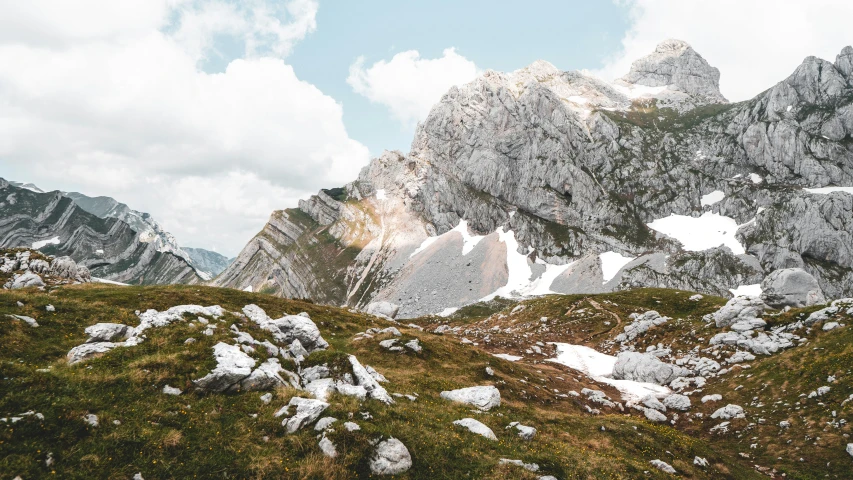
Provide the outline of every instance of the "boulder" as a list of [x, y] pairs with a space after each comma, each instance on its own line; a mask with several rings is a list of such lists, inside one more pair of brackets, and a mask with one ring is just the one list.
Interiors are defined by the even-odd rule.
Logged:
[[349, 358], [357, 385], [363, 387], [366, 391], [369, 397], [380, 401], [387, 404], [391, 404], [395, 403], [388, 393], [378, 382], [364, 366], [362, 366], [355, 356], [349, 354]]
[[453, 424], [465, 428], [471, 432], [482, 436], [490, 440], [497, 440], [497, 438], [493, 431], [486, 425], [472, 418], [465, 418], [453, 422]]
[[761, 299], [754, 297], [739, 296], [731, 299], [721, 308], [717, 312], [713, 313], [713, 318], [717, 327], [726, 327], [742, 321], [751, 321], [756, 319], [762, 315], [767, 306]]
[[290, 401], [287, 406], [280, 410], [276, 415], [289, 414], [290, 407], [296, 406], [296, 412], [290, 417], [282, 421], [282, 425], [286, 428], [287, 433], [293, 433], [305, 426], [317, 420], [322, 413], [328, 408], [329, 404], [320, 400], [297, 397], [293, 397]]
[[109, 342], [119, 339], [124, 339], [130, 336], [133, 328], [126, 325], [114, 323], [99, 323], [86, 328], [85, 333], [90, 336], [86, 343]]
[[230, 345], [220, 342], [213, 347], [214, 351], [214, 356], [217, 361], [217, 365], [212, 372], [194, 382], [198, 388], [214, 392], [224, 392], [251, 374], [256, 361], [243, 352], [238, 345]]
[[102, 342], [97, 343], [86, 343], [73, 348], [68, 352], [67, 356], [68, 364], [72, 365], [93, 357], [101, 355], [123, 344], [124, 343]]
[[181, 390], [177, 388], [167, 385], [162, 389], [162, 393], [169, 395], [178, 396], [182, 394], [182, 390]]
[[763, 281], [761, 285], [762, 291], [761, 299], [767, 304], [777, 308], [782, 308], [786, 306], [797, 307], [804, 307], [827, 302], [817, 281], [811, 274], [800, 268], [777, 269], [769, 274]]
[[654, 383], [660, 385], [666, 385], [677, 378], [691, 375], [689, 369], [669, 364], [663, 362], [653, 355], [636, 352], [620, 352], [614, 365], [613, 378], [619, 380], [630, 380], [642, 382]]
[[412, 465], [411, 455], [405, 445], [400, 441], [394, 438], [390, 438], [379, 443], [370, 459], [369, 465], [372, 473], [378, 475], [396, 475], [404, 472], [410, 469]]
[[11, 314], [7, 314], [7, 317], [10, 317], [24, 322], [28, 324], [29, 326], [34, 327], [38, 327], [39, 325], [35, 319], [31, 317], [22, 315]]
[[371, 302], [365, 310], [366, 313], [377, 316], [393, 319], [396, 317], [399, 310], [399, 306], [395, 304], [385, 301]]
[[323, 436], [319, 442], [318, 446], [324, 455], [331, 458], [335, 458], [337, 455], [336, 447], [327, 437]]
[[319, 419], [315, 425], [314, 430], [317, 431], [323, 431], [330, 427], [333, 423], [337, 421], [337, 419], [333, 417], [324, 417]]
[[[240, 381], [239, 385], [239, 389], [246, 391], [257, 391], [268, 390], [281, 385], [288, 384], [280, 374], [285, 371], [281, 366], [278, 358], [269, 358], [256, 369], [247, 377]], [[232, 385], [232, 390], [236, 388]]]
[[32, 287], [44, 287], [45, 284], [41, 277], [35, 273], [28, 271], [16, 277], [13, 281], [10, 288], [14, 290]]
[[675, 474], [676, 470], [669, 464], [658, 459], [650, 460], [650, 464], [663, 472], [671, 474]]
[[745, 413], [743, 408], [738, 405], [730, 404], [717, 410], [711, 415], [711, 419], [723, 419], [725, 420], [739, 418], [745, 418]]
[[671, 409], [685, 411], [689, 409], [691, 405], [691, 401], [687, 396], [679, 394], [673, 394], [664, 398], [662, 403], [667, 407]]
[[472, 405], [480, 410], [487, 411], [500, 405], [500, 393], [496, 387], [492, 386], [477, 386], [448, 391], [444, 391], [440, 393], [441, 398], [452, 401]]
[[667, 418], [664, 414], [654, 409], [649, 408], [645, 408], [643, 411], [646, 418], [651, 421], [658, 422], [666, 422]]

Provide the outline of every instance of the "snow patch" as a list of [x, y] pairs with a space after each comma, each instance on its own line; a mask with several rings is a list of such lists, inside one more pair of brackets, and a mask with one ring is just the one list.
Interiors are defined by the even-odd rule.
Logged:
[[110, 280], [102, 278], [92, 277], [91, 278], [93, 282], [106, 284], [122, 286], [129, 286], [129, 284]]
[[447, 317], [459, 310], [459, 307], [448, 307], [443, 310], [439, 313], [436, 315], [443, 317]]
[[387, 199], [386, 192], [384, 189], [380, 189], [376, 190], [376, 199], [379, 200], [385, 200]]
[[33, 242], [31, 248], [37, 250], [49, 244], [57, 245], [60, 244], [60, 237], [56, 236], [46, 240], [44, 240]]
[[809, 193], [816, 194], [828, 194], [836, 192], [840, 192], [844, 193], [853, 194], [853, 187], [822, 187], [820, 188], [805, 188], [804, 190]]
[[477, 244], [485, 238], [485, 236], [469, 235], [467, 220], [460, 220], [459, 225], [450, 231], [455, 231], [461, 234], [463, 238], [463, 248], [462, 252], [463, 256], [471, 252]]
[[701, 197], [701, 206], [709, 206], [719, 202], [725, 198], [725, 193], [719, 190], [716, 190], [712, 192]]
[[618, 253], [611, 251], [602, 253], [599, 257], [601, 262], [603, 277], [603, 284], [607, 283], [614, 278], [617, 273], [627, 264], [635, 259], [637, 257], [625, 257]]
[[739, 227], [734, 219], [714, 213], [708, 212], [697, 218], [674, 214], [647, 224], [651, 228], [682, 243], [684, 249], [690, 251], [703, 251], [723, 245], [729, 247], [735, 255], [746, 253], [743, 245], [736, 239], [735, 234]]
[[520, 292], [525, 296], [535, 296], [553, 294], [558, 293], [551, 290], [550, 288], [556, 278], [568, 270], [575, 262], [571, 262], [564, 265], [557, 265], [540, 262], [545, 265], [545, 270], [542, 275], [533, 281], [525, 288]]
[[508, 361], [515, 362], [522, 359], [524, 357], [518, 356], [516, 356], [508, 354], [493, 354], [495, 357], [503, 359]]
[[611, 86], [621, 93], [625, 95], [631, 99], [635, 99], [643, 97], [653, 97], [668, 89], [668, 85], [654, 87], [632, 84], [611, 84]]
[[648, 395], [661, 397], [671, 393], [668, 388], [656, 384], [626, 380], [616, 380], [611, 378], [617, 357], [604, 354], [586, 346], [549, 342], [557, 348], [557, 357], [546, 360], [548, 361], [561, 364], [573, 369], [583, 372], [597, 381], [611, 385], [621, 392], [623, 401], [638, 401]]
[[253, 287], [250, 285], [243, 289], [244, 292], [253, 292]]
[[517, 250], [519, 245], [512, 230], [504, 232], [503, 227], [499, 227], [496, 232], [498, 233], [500, 241], [505, 243], [507, 254], [506, 262], [508, 271], [508, 280], [506, 285], [498, 289], [494, 292], [483, 298], [479, 301], [487, 301], [491, 300], [497, 296], [511, 296], [512, 292], [521, 291], [529, 284], [532, 271], [528, 263], [528, 259], [527, 255], [518, 253]]
[[761, 284], [753, 284], [751, 285], [741, 285], [734, 289], [729, 289], [733, 296], [742, 296], [759, 297], [762, 293]]

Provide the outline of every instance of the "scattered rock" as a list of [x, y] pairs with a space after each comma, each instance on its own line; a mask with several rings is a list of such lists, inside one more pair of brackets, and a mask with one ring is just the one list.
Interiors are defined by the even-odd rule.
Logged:
[[651, 464], [658, 469], [666, 473], [675, 474], [676, 470], [669, 464], [658, 459], [650, 460], [650, 465]]
[[324, 417], [319, 419], [315, 425], [314, 430], [317, 431], [323, 431], [329, 428], [333, 423], [337, 421], [337, 419], [333, 417]]
[[745, 418], [745, 413], [743, 408], [738, 405], [730, 404], [717, 410], [711, 415], [711, 419], [723, 419], [725, 420], [739, 418]]
[[282, 421], [282, 425], [285, 426], [287, 432], [292, 434], [303, 427], [317, 420], [324, 410], [329, 407], [329, 403], [314, 399], [308, 399], [300, 397], [293, 397], [288, 404], [277, 412], [275, 416], [288, 415], [290, 407], [295, 406], [297, 411], [289, 418]]
[[46, 311], [52, 313], [56, 311], [55, 307], [51, 304], [48, 304], [45, 308]]
[[353, 422], [348, 421], [343, 424], [343, 425], [346, 430], [351, 432], [361, 430], [360, 426], [357, 424]]
[[399, 311], [399, 306], [395, 304], [385, 301], [371, 302], [364, 311], [368, 314], [383, 317], [390, 319], [394, 319]]
[[719, 394], [713, 394], [709, 395], [706, 395], [701, 398], [701, 402], [704, 403], [711, 401], [714, 402], [722, 400], [722, 396]]
[[337, 457], [337, 453], [335, 445], [326, 437], [324, 435], [319, 442], [318, 446], [324, 455], [328, 457], [333, 458]]
[[98, 427], [99, 425], [99, 419], [97, 415], [93, 414], [88, 414], [83, 417], [84, 422], [93, 427]]
[[480, 435], [488, 439], [497, 441], [497, 438], [492, 430], [484, 424], [472, 418], [466, 418], [454, 421], [453, 424], [467, 429], [473, 433]]
[[471, 405], [483, 411], [487, 411], [500, 405], [500, 393], [496, 387], [492, 386], [476, 386], [448, 391], [444, 391], [440, 393], [441, 398], [452, 401]]
[[126, 325], [113, 323], [99, 323], [88, 327], [84, 331], [90, 337], [85, 343], [110, 342], [121, 339], [122, 340], [130, 336], [132, 328]]
[[691, 404], [689, 397], [679, 394], [673, 394], [664, 398], [662, 403], [667, 407], [676, 410], [685, 411], [690, 408]]
[[165, 385], [162, 390], [162, 393], [169, 395], [172, 395], [177, 396], [182, 394], [182, 390], [179, 389], [168, 385]]
[[24, 322], [30, 326], [33, 327], [38, 327], [39, 325], [35, 319], [31, 317], [22, 315], [8, 314], [7, 313], [7, 317], [13, 318]]
[[402, 473], [410, 469], [412, 465], [411, 455], [405, 445], [400, 441], [394, 438], [390, 438], [379, 443], [370, 459], [370, 469], [373, 474], [382, 475], [394, 475]]
[[71, 349], [67, 355], [68, 364], [72, 365], [103, 354], [117, 347], [125, 345], [123, 343], [103, 342], [97, 343], [86, 343], [78, 346]]
[[667, 385], [677, 378], [691, 375], [689, 369], [665, 363], [660, 360], [655, 356], [650, 354], [644, 353], [625, 351], [618, 354], [613, 373], [613, 378], [617, 379], [632, 380], [642, 382], [654, 383], [660, 385]]
[[695, 456], [694, 459], [693, 464], [704, 468], [708, 466], [709, 464], [708, 460], [705, 458], [697, 456]]
[[540, 468], [538, 464], [534, 463], [524, 463], [523, 461], [515, 459], [511, 459], [501, 458], [499, 460], [499, 464], [503, 465], [507, 464], [514, 465], [521, 467], [529, 471], [533, 472], [537, 472]]

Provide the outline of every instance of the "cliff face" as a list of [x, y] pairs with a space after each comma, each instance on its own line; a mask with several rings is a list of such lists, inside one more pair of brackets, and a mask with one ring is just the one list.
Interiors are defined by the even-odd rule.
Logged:
[[[285, 296], [309, 296], [321, 301], [362, 306], [375, 298], [401, 304], [401, 315], [435, 313], [492, 295], [607, 291], [638, 286], [663, 286], [730, 295], [729, 290], [758, 283], [772, 270], [795, 266], [807, 269], [830, 297], [853, 295], [853, 195], [835, 187], [853, 187], [853, 49], [845, 48], [834, 63], [810, 57], [789, 77], [750, 101], [730, 105], [718, 91], [719, 72], [682, 41], [665, 41], [652, 54], [635, 62], [627, 76], [611, 84], [578, 72], [561, 72], [542, 60], [509, 75], [490, 71], [469, 84], [450, 90], [418, 128], [409, 155], [389, 151], [371, 162], [354, 183], [313, 196], [284, 217], [305, 216], [302, 221], [273, 220], [217, 282], [222, 285], [270, 289]], [[348, 265], [335, 293], [321, 292], [307, 280], [333, 260]], [[349, 256], [306, 256], [293, 253], [310, 247], [349, 250]], [[270, 235], [288, 239], [284, 242], [268, 242]]]
[[141, 242], [137, 233], [126, 223], [115, 218], [101, 218], [84, 210], [71, 199], [58, 192], [41, 193], [27, 189], [15, 187], [0, 178], [0, 247], [31, 247], [51, 255], [70, 255], [76, 262], [89, 268], [93, 276], [126, 283], [143, 284], [195, 283], [202, 281], [194, 269], [182, 258], [167, 252], [159, 252], [154, 242]]

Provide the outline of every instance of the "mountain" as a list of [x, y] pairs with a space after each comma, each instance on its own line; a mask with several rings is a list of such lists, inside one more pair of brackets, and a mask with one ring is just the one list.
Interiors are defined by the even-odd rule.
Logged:
[[233, 259], [229, 259], [219, 253], [200, 248], [196, 248], [184, 247], [183, 250], [189, 255], [191, 262], [201, 274], [203, 272], [205, 277], [213, 278], [226, 269]]
[[162, 248], [157, 241], [144, 241], [134, 228], [127, 223], [114, 217], [101, 218], [85, 210], [72, 199], [57, 191], [42, 193], [35, 189], [17, 187], [0, 178], [0, 247], [31, 247], [49, 255], [68, 256], [91, 271], [92, 276], [118, 282], [143, 284], [166, 283], [199, 283], [202, 279], [186, 259]]
[[543, 60], [509, 74], [489, 71], [465, 86], [451, 88], [418, 127], [409, 153], [385, 152], [363, 169], [357, 180], [342, 187], [323, 190], [292, 209], [273, 212], [268, 223], [218, 278], [214, 284], [361, 308], [382, 300], [398, 305], [401, 318], [443, 312], [489, 298], [549, 293], [599, 293], [646, 286], [685, 289], [722, 296], [755, 291], [773, 270], [800, 267], [814, 277], [830, 299], [853, 294], [853, 47], [844, 48], [834, 63], [810, 56], [787, 78], [747, 102], [729, 103], [718, 90], [720, 73], [684, 42], [669, 39], [634, 64], [626, 75], [610, 84], [583, 72], [562, 72]]

